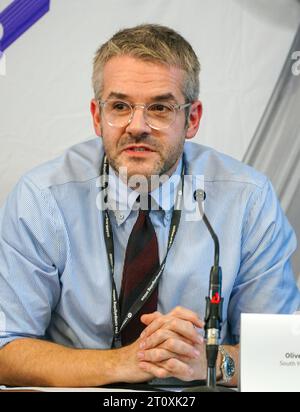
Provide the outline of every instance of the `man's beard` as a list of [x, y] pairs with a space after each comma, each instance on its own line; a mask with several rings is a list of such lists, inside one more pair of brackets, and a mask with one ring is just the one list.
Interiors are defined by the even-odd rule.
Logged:
[[[120, 160], [120, 154], [123, 149], [127, 146], [140, 143], [143, 143], [151, 147], [159, 155], [159, 159], [153, 163], [152, 170], [148, 172], [143, 172], [142, 175], [150, 181], [151, 176], [155, 176], [170, 175], [174, 172], [173, 168], [181, 156], [183, 151], [184, 140], [176, 147], [172, 147], [168, 154], [166, 159], [161, 153], [163, 148], [151, 139], [146, 138], [143, 136], [139, 136], [135, 138], [127, 139], [122, 143], [118, 149], [118, 153], [114, 156], [111, 155], [109, 150], [104, 143], [104, 148], [110, 165], [118, 175], [121, 168], [127, 167], [122, 164], [122, 160]], [[134, 171], [127, 170], [127, 177], [129, 178], [140, 173]], [[137, 166], [133, 169], [138, 168], [139, 163], [143, 163], [143, 159], [137, 158], [133, 160]], [[169, 172], [172, 170], [172, 173]]]

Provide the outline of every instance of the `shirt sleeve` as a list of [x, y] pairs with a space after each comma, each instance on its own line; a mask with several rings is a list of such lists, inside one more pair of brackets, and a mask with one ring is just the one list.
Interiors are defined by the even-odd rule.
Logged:
[[23, 178], [17, 185], [8, 198], [0, 212], [0, 348], [15, 339], [24, 337], [43, 338], [50, 321], [52, 311], [57, 304], [60, 296], [59, 269], [62, 258], [62, 245], [59, 234], [59, 217], [55, 208], [55, 203], [49, 190], [40, 190], [27, 178]]
[[240, 329], [240, 313], [293, 313], [300, 305], [300, 294], [296, 284], [291, 264], [291, 256], [296, 248], [296, 238], [293, 230], [283, 212], [271, 183], [267, 179], [264, 186], [255, 190], [250, 198], [244, 220], [241, 247], [241, 265], [231, 295], [228, 310], [228, 319], [231, 332], [236, 343], [239, 341]]

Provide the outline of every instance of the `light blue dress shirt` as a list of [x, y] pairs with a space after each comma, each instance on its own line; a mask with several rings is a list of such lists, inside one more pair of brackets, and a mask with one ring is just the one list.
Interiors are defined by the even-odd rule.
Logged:
[[[99, 209], [99, 178], [103, 152], [101, 140], [96, 138], [72, 147], [60, 157], [34, 169], [22, 178], [8, 197], [0, 213], [0, 347], [20, 337], [45, 339], [75, 348], [110, 348], [112, 340], [111, 287], [110, 272], [104, 239], [102, 213]], [[241, 312], [290, 313], [300, 307], [300, 296], [291, 268], [290, 257], [296, 247], [295, 235], [281, 209], [273, 189], [268, 179], [251, 168], [210, 148], [187, 142], [184, 149], [186, 175], [204, 176], [204, 187], [206, 194], [205, 211], [220, 240], [220, 262], [223, 272], [223, 287], [224, 303], [222, 337], [223, 342], [234, 343], [239, 341]], [[191, 309], [203, 319], [205, 311], [205, 298], [208, 292], [208, 281], [214, 254], [213, 242], [203, 222], [194, 218], [188, 207], [183, 209], [180, 225], [159, 285], [158, 310], [165, 314], [178, 305]], [[127, 241], [138, 212], [133, 208], [137, 195], [118, 180], [110, 169], [108, 204], [120, 210], [110, 212], [114, 240], [116, 285], [119, 291]], [[173, 203], [172, 198], [177, 189], [182, 162], [174, 173], [175, 181], [167, 195], [168, 181], [151, 194], [161, 209], [152, 211], [150, 216], [158, 237], [160, 260], [165, 257]], [[199, 182], [186, 179], [183, 198], [192, 204], [193, 192]]]

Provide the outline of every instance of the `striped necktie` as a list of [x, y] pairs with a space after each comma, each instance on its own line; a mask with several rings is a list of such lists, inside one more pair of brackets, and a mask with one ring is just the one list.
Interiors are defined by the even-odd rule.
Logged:
[[[138, 216], [128, 240], [125, 257], [120, 297], [121, 318], [124, 319], [132, 305], [140, 294], [148, 285], [154, 273], [158, 270], [160, 265], [159, 258], [157, 237], [153, 226], [149, 216], [149, 210], [139, 210]], [[140, 321], [141, 315], [154, 312], [157, 308], [158, 288], [156, 288], [150, 297], [143, 306], [129, 322], [121, 333], [122, 346], [127, 345], [135, 341], [140, 335], [145, 326]]]

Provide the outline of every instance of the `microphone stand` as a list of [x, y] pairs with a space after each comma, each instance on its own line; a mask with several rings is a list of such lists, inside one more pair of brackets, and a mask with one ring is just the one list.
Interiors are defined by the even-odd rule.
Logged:
[[211, 268], [209, 286], [209, 292], [206, 298], [205, 329], [207, 368], [207, 379], [206, 386], [198, 386], [185, 388], [183, 392], [229, 392], [233, 391], [229, 388], [221, 386], [217, 386], [216, 381], [216, 363], [218, 354], [222, 323], [222, 309], [223, 305], [222, 290], [222, 271], [219, 265], [219, 240], [203, 210], [202, 203], [205, 199], [206, 195], [204, 191], [199, 189], [194, 192], [194, 197], [198, 204], [199, 210], [206, 226], [214, 242], [215, 251], [214, 254], [214, 266]]

